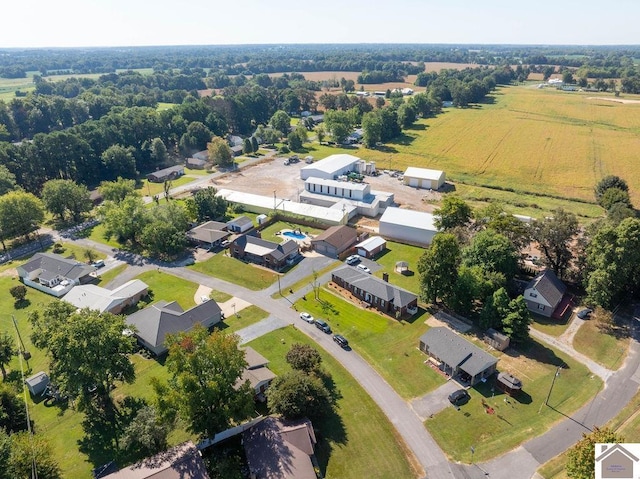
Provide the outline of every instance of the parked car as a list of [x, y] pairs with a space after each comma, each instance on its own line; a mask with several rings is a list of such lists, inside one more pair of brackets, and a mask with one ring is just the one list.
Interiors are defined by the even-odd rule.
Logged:
[[205, 295], [202, 295], [201, 298], [201, 303], [204, 303], [209, 301], [210, 299], [210, 297]]
[[360, 257], [357, 255], [352, 255], [348, 257], [345, 260], [348, 265], [354, 265], [360, 262]]
[[316, 319], [315, 322], [315, 326], [319, 329], [328, 334], [332, 333], [330, 326], [324, 321], [320, 319]]
[[220, 245], [222, 248], [226, 248], [230, 245], [230, 241], [228, 240], [223, 240], [220, 244]]
[[314, 319], [313, 316], [306, 312], [302, 312], [301, 314], [300, 312], [300, 318], [304, 320], [306, 322], [312, 324], [314, 323]]
[[94, 262], [91, 265], [97, 268], [101, 268], [105, 266], [105, 264], [104, 260], [98, 260]]
[[289, 162], [293, 164], [294, 163], [298, 163], [300, 160], [298, 155], [293, 155], [289, 158]]
[[371, 270], [366, 266], [363, 264], [358, 264], [357, 267], [360, 270], [366, 273], [371, 274]]
[[455, 391], [448, 396], [448, 400], [454, 405], [457, 406], [465, 404], [469, 401], [470, 397], [469, 393], [465, 389], [460, 389]]
[[333, 340], [344, 349], [346, 349], [350, 346], [347, 340], [344, 336], [337, 334], [333, 335]]
[[590, 316], [593, 311], [591, 308], [584, 308], [577, 313], [577, 317], [581, 319], [586, 319]]

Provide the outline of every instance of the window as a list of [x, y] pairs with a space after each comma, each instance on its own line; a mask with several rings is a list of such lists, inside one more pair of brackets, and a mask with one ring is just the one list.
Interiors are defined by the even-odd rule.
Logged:
[[537, 294], [532, 292], [530, 293], [530, 297], [537, 298]]
[[544, 310], [545, 308], [545, 306], [541, 304], [538, 304], [538, 309], [540, 310]]

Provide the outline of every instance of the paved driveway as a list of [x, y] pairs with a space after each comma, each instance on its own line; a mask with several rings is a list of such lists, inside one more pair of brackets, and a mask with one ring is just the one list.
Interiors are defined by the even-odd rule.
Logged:
[[438, 413], [448, 407], [452, 407], [451, 403], [448, 400], [448, 396], [453, 392], [462, 388], [458, 383], [450, 379], [449, 381], [435, 390], [419, 398], [413, 399], [410, 404], [415, 413], [424, 421], [430, 416]]

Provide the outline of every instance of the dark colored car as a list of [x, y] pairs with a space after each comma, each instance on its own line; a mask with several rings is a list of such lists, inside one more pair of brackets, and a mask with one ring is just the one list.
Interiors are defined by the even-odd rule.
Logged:
[[346, 349], [350, 346], [347, 340], [344, 336], [337, 334], [333, 335], [333, 340], [344, 349]]
[[577, 317], [581, 319], [585, 319], [589, 317], [593, 311], [591, 308], [584, 308], [577, 313]]
[[465, 389], [460, 389], [455, 391], [448, 396], [448, 400], [454, 405], [458, 406], [464, 404], [465, 404], [469, 401], [470, 397], [469, 393]]
[[324, 321], [316, 318], [315, 322], [315, 326], [319, 329], [328, 334], [332, 333], [330, 326]]

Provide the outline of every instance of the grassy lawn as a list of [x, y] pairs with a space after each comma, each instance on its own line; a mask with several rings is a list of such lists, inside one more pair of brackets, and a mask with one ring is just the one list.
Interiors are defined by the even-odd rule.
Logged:
[[[389, 282], [403, 288], [416, 293], [419, 291], [419, 275], [417, 271], [417, 264], [419, 259], [425, 250], [423, 248], [387, 241], [387, 249], [373, 259], [378, 263], [384, 267], [374, 274], [381, 278], [384, 272], [389, 273]], [[408, 262], [409, 268], [409, 274], [401, 274], [395, 272], [395, 264], [399, 261], [404, 261]]]
[[[137, 189], [141, 195], [146, 196], [154, 196], [158, 194], [164, 193], [164, 183], [155, 183], [144, 180], [141, 186]], [[189, 183], [195, 179], [183, 176], [171, 181], [171, 188], [175, 188]]]
[[532, 327], [546, 334], [557, 337], [563, 334], [570, 325], [571, 314], [567, 314], [568, 319], [564, 320], [557, 320], [532, 313], [533, 320]]
[[[94, 249], [90, 248], [86, 248], [72, 243], [62, 242], [63, 252], [56, 253], [66, 258], [72, 256], [78, 261], [83, 262], [88, 262], [85, 253], [87, 249], [91, 249], [95, 258], [94, 260], [102, 259], [106, 259], [107, 255]], [[54, 253], [54, 245], [50, 245], [45, 251], [50, 253]]]
[[214, 290], [210, 293], [209, 297], [219, 303], [223, 303], [227, 301], [233, 297], [233, 296], [227, 293], [215, 290]]
[[216, 326], [221, 329], [222, 329], [227, 333], [234, 333], [239, 330], [258, 322], [268, 316], [268, 313], [257, 306], [252, 305], [237, 312], [237, 315], [232, 315], [228, 317]]
[[188, 267], [193, 270], [237, 284], [256, 291], [264, 289], [276, 281], [276, 273], [241, 261], [221, 254], [218, 254], [205, 261], [197, 263]]
[[205, 169], [197, 169], [185, 168], [185, 175], [198, 176], [205, 176], [210, 174], [210, 172]]
[[93, 241], [108, 245], [114, 248], [119, 248], [122, 246], [113, 237], [107, 240], [105, 237], [105, 228], [103, 224], [99, 223], [93, 227], [85, 230], [80, 236], [87, 238]]
[[127, 269], [128, 265], [127, 264], [123, 264], [109, 270], [105, 273], [99, 275], [99, 285], [103, 286], [106, 285], [117, 277], [121, 274]]
[[[417, 477], [405, 456], [406, 447], [396, 433], [392, 425], [375, 403], [346, 370], [330, 356], [320, 349], [324, 366], [331, 374], [336, 388], [340, 394], [337, 403], [336, 414], [324, 421], [313, 423], [319, 431], [316, 455], [324, 476], [344, 479], [377, 478], [406, 478]], [[248, 344], [270, 360], [269, 367], [277, 374], [282, 374], [290, 369], [283, 357], [294, 343], [314, 343], [293, 327], [285, 327], [253, 341]]]
[[334, 331], [344, 335], [355, 350], [369, 362], [402, 397], [408, 399], [423, 395], [444, 383], [444, 379], [424, 364], [426, 357], [418, 348], [419, 338], [428, 328], [425, 322], [429, 315], [421, 309], [412, 322], [401, 322], [381, 314], [362, 309], [347, 301], [334, 295], [326, 289], [321, 289], [320, 296], [323, 303], [314, 300], [312, 295], [307, 295], [307, 300], [300, 300], [294, 304], [298, 311], [309, 311], [314, 317], [326, 319]]
[[585, 321], [574, 337], [573, 344], [575, 349], [608, 369], [617, 370], [624, 362], [629, 347], [630, 339], [623, 331], [616, 330], [623, 334], [618, 338], [613, 334], [608, 334], [601, 331], [598, 327], [597, 321]]
[[[561, 353], [535, 342], [531, 342], [526, 351], [513, 355], [501, 354], [498, 369], [511, 372], [523, 381], [524, 387], [518, 399], [504, 400], [508, 397], [498, 391], [493, 394], [490, 383], [482, 384], [470, 390], [471, 400], [459, 410], [450, 407], [425, 422], [427, 429], [452, 460], [470, 463], [470, 447], [476, 447], [474, 460], [480, 462], [507, 452], [529, 438], [540, 435], [556, 422], [563, 419], [583, 405], [601, 389], [602, 381], [591, 374], [587, 368]], [[543, 405], [557, 370], [560, 365], [564, 366], [554, 384], [548, 407]], [[482, 399], [495, 410], [495, 414], [487, 414], [481, 403]]]
[[[314, 277], [313, 274], [298, 281], [288, 288], [294, 291], [294, 292], [300, 289], [313, 284]], [[324, 268], [317, 271], [316, 272], [319, 277], [326, 273], [330, 272], [337, 267], [342, 264], [341, 262], [336, 260]], [[275, 299], [279, 297], [281, 293], [277, 292], [273, 294], [270, 296]]]
[[149, 285], [150, 296], [152, 296], [151, 303], [154, 303], [160, 300], [173, 301], [177, 301], [184, 310], [186, 310], [196, 305], [194, 300], [194, 296], [198, 288], [197, 284], [160, 271], [146, 271], [136, 277]]
[[303, 233], [307, 233], [313, 236], [315, 236], [323, 232], [323, 230], [305, 226], [301, 226], [291, 223], [282, 221], [277, 221], [260, 231], [263, 239], [274, 242], [279, 243], [288, 238], [275, 234], [284, 229], [295, 229], [299, 228]]

